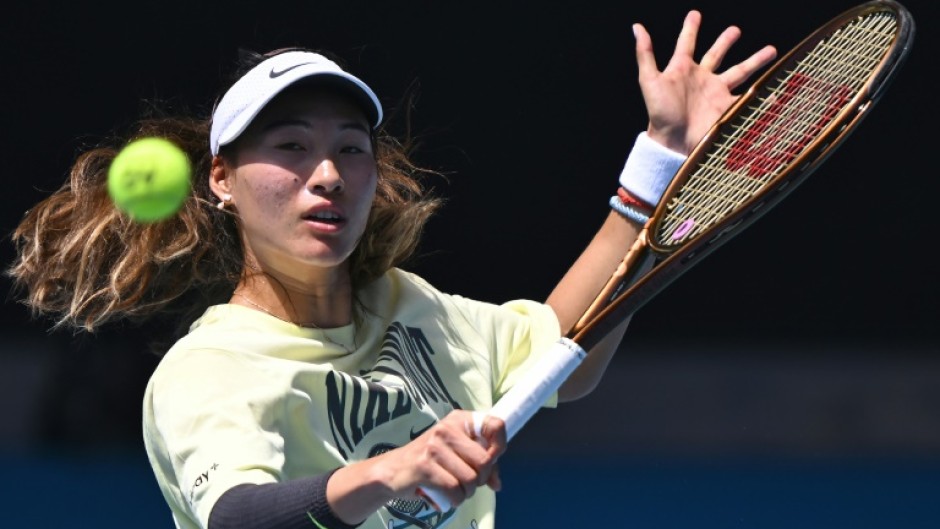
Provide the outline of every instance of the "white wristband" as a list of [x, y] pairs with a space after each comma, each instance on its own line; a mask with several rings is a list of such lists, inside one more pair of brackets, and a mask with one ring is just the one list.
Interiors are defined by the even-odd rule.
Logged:
[[661, 197], [678, 170], [685, 161], [686, 156], [665, 147], [649, 138], [645, 131], [639, 134], [627, 159], [619, 180], [621, 186], [637, 198], [654, 207], [658, 204]]

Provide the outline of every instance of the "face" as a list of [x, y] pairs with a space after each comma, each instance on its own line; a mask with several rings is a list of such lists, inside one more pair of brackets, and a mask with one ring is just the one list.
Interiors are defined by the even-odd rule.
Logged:
[[368, 121], [362, 111], [344, 97], [306, 87], [297, 87], [287, 90], [266, 106], [236, 142], [234, 163], [226, 162], [224, 183], [213, 177], [213, 186], [219, 194], [229, 193], [239, 216], [245, 247], [265, 269], [284, 277], [303, 280], [305, 276], [341, 267], [352, 252], [365, 229], [376, 187], [377, 174]]

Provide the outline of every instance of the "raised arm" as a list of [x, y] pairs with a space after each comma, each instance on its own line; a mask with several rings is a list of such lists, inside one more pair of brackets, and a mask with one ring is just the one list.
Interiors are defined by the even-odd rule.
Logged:
[[[740, 29], [734, 26], [726, 28], [697, 63], [695, 59], [696, 42], [701, 22], [701, 14], [693, 9], [686, 16], [672, 56], [665, 68], [660, 71], [656, 63], [651, 37], [642, 24], [633, 24], [639, 82], [649, 119], [648, 127], [637, 141], [630, 155], [633, 159], [626, 165], [634, 167], [671, 167], [665, 160], [688, 154], [723, 113], [738, 97], [732, 92], [757, 71], [776, 57], [776, 50], [768, 45], [751, 55], [747, 59], [720, 72], [719, 68], [728, 51], [741, 35]], [[600, 291], [638, 236], [642, 225], [612, 210], [596, 235], [549, 296], [546, 302], [555, 310], [564, 333], [572, 328]], [[604, 340], [590, 351], [588, 357], [559, 390], [559, 400], [572, 400], [582, 397], [594, 389], [618, 346], [629, 322], [625, 321]], [[674, 175], [667, 172], [652, 177], [668, 181]], [[644, 158], [642, 163], [637, 163], [636, 157]], [[652, 205], [659, 199], [653, 196]]]

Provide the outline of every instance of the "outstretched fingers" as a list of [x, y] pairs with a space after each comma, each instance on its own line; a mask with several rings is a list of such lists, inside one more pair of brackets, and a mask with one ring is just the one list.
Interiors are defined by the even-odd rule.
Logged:
[[694, 55], [698, 33], [701, 22], [701, 15], [699, 11], [695, 10], [691, 10], [687, 14], [684, 20], [683, 25], [677, 40], [674, 55], [676, 57], [685, 57], [692, 58]]
[[648, 32], [642, 24], [636, 23], [632, 26], [635, 40], [636, 58], [641, 80], [645, 76], [650, 76], [658, 73], [655, 55], [654, 55], [651, 37]]
[[776, 58], [777, 52], [775, 47], [771, 45], [767, 45], [747, 58], [743, 61], [729, 68], [720, 75], [724, 83], [732, 90], [737, 87], [759, 70]]
[[730, 26], [723, 31], [709, 49], [701, 58], [700, 65], [710, 71], [714, 72], [720, 65], [724, 59], [728, 51], [739, 38], [741, 34], [740, 28], [734, 26]]

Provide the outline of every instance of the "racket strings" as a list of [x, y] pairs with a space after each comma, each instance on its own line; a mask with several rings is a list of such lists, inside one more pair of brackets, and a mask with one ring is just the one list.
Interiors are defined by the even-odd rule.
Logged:
[[764, 84], [764, 88], [756, 93], [752, 103], [725, 127], [697, 168], [667, 205], [665, 215], [653, 237], [661, 247], [677, 246], [693, 238], [733, 212], [758, 193], [798, 159], [832, 124], [842, 110], [865, 86], [896, 38], [898, 27], [897, 15], [892, 11], [858, 16], [819, 42], [789, 69], [782, 68], [778, 79]]

